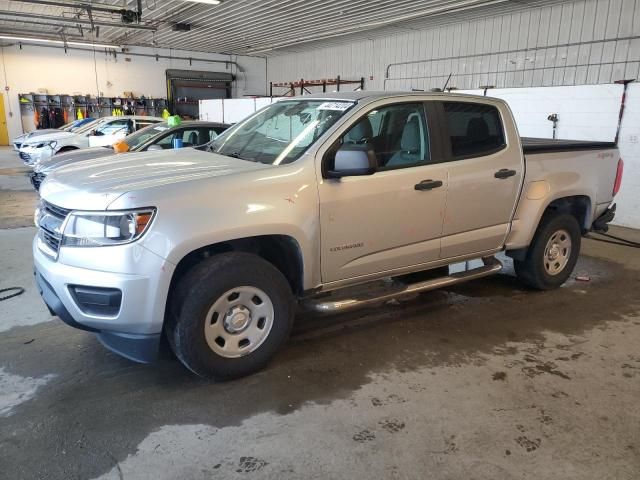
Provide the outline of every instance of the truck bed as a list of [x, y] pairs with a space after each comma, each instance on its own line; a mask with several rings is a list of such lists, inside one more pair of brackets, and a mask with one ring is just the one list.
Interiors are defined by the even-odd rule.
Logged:
[[615, 142], [589, 141], [540, 138], [522, 137], [521, 142], [524, 154], [545, 153], [590, 150], [615, 149], [616, 145]]

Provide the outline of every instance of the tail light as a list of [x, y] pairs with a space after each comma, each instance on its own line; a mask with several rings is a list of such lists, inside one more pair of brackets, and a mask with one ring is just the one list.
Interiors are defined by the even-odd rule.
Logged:
[[620, 158], [618, 163], [617, 165], [617, 169], [613, 190], [613, 196], [614, 196], [619, 192], [621, 185], [623, 175], [624, 165], [622, 158]]

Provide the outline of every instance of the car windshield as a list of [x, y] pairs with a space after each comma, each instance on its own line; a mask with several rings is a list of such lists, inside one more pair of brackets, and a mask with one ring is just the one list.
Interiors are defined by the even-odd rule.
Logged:
[[127, 145], [128, 145], [130, 150], [133, 150], [145, 143], [152, 138], [164, 132], [170, 128], [166, 122], [162, 122], [145, 127], [132, 134], [127, 136], [124, 140]]
[[87, 126], [96, 123], [95, 120], [77, 120], [67, 125], [66, 131], [74, 132], [74, 133], [82, 130]]
[[103, 120], [101, 119], [95, 119], [95, 120], [82, 124], [81, 126], [76, 129], [73, 130], [74, 133], [83, 133], [91, 130], [96, 128]]
[[269, 106], [234, 126], [212, 142], [207, 150], [220, 154], [241, 159], [276, 165], [290, 163], [296, 160], [355, 103], [351, 101], [295, 100], [283, 100]]

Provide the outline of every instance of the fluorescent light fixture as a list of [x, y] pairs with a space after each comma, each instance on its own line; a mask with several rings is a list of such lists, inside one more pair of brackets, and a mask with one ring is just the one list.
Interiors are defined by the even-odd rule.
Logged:
[[194, 3], [200, 3], [213, 5], [217, 5], [221, 3], [221, 0], [184, 0], [186, 1]]
[[7, 40], [11, 40], [21, 42], [43, 43], [60, 45], [77, 46], [87, 46], [91, 47], [104, 48], [115, 49], [119, 48], [117, 45], [93, 43], [87, 42], [83, 42], [69, 41], [65, 42], [61, 40], [57, 40], [40, 38], [23, 37], [15, 36], [4, 35], [0, 35], [0, 39]]

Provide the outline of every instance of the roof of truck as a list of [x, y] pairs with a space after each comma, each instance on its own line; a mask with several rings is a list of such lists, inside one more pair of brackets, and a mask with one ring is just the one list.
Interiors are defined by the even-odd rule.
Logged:
[[357, 101], [365, 99], [372, 101], [392, 97], [418, 96], [422, 97], [427, 96], [444, 96], [456, 98], [471, 98], [476, 99], [487, 100], [490, 98], [481, 96], [446, 92], [416, 91], [351, 91], [347, 92], [334, 92], [314, 94], [308, 94], [301, 97], [290, 97], [293, 99], [325, 99], [348, 100]]

